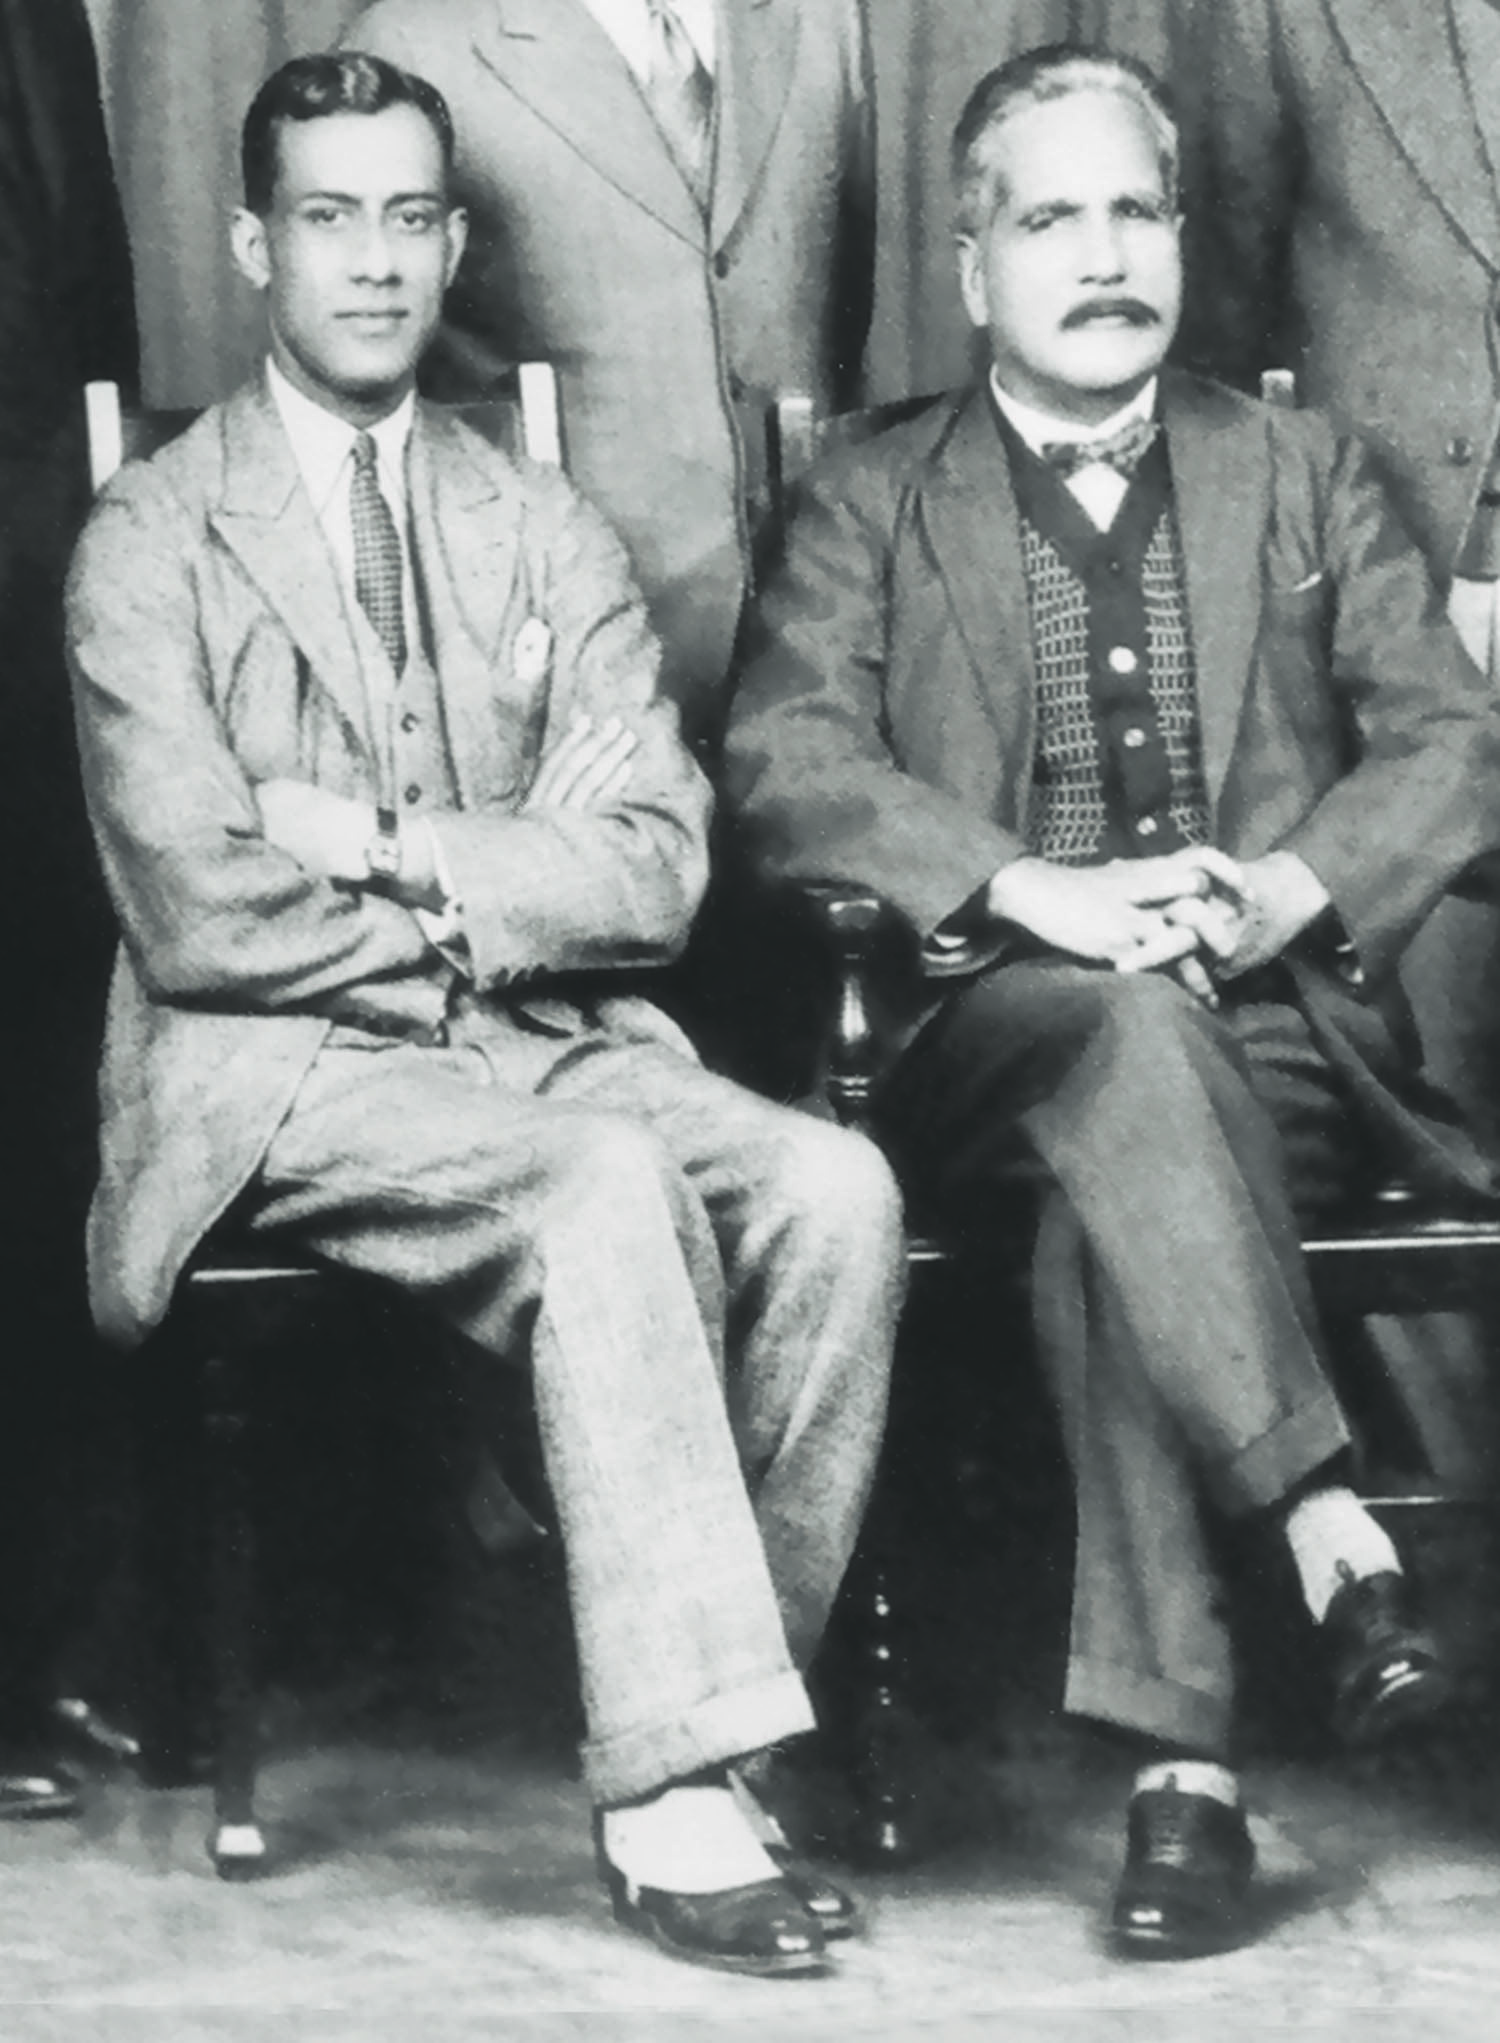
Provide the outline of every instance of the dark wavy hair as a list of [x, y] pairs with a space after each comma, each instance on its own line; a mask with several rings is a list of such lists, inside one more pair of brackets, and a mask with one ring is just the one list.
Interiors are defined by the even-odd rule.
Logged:
[[433, 85], [374, 56], [350, 51], [305, 55], [288, 61], [261, 84], [244, 120], [241, 143], [241, 164], [245, 206], [263, 218], [272, 207], [279, 164], [279, 133], [285, 121], [309, 121], [341, 113], [376, 114], [394, 106], [412, 106], [427, 119], [439, 139], [446, 177], [451, 175], [455, 151], [454, 126], [445, 100]]

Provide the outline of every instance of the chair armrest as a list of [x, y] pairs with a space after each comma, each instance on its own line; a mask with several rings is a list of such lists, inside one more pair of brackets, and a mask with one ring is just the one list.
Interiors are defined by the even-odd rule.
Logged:
[[837, 993], [825, 1025], [823, 1044], [828, 1097], [837, 1117], [845, 1126], [865, 1127], [878, 1061], [876, 1036], [871, 1016], [870, 992], [878, 935], [887, 918], [886, 904], [877, 893], [847, 882], [803, 882], [795, 889], [809, 912], [834, 971]]

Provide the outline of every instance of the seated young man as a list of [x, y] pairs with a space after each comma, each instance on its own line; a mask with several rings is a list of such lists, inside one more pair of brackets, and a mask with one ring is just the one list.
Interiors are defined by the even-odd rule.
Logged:
[[1142, 1754], [1112, 1928], [1126, 1950], [1180, 1956], [1242, 1935], [1253, 1854], [1231, 1761], [1233, 1677], [1209, 1521], [1236, 1519], [1288, 1552], [1330, 1660], [1341, 1730], [1376, 1741], [1436, 1709], [1447, 1685], [1390, 1541], [1346, 1484], [1346, 1423], [1329, 1385], [1297, 1225], [1384, 1160], [1425, 1183], [1489, 1188], [1492, 1171], [1416, 1080], [1393, 968], [1415, 929], [1468, 861], [1500, 837], [1500, 717], [1358, 450], [1316, 417], [1271, 409], [1163, 367], [1180, 306], [1176, 133], [1155, 81], [1136, 66], [1059, 47], [1003, 66], [975, 89], [954, 138], [961, 289], [993, 360], [985, 381], [819, 468], [810, 479], [732, 721], [728, 778], [749, 852], [772, 874], [852, 880], [879, 889], [909, 927], [917, 968], [893, 994], [910, 1027], [877, 1104], [910, 1177], [976, 1226], [1021, 1152], [1044, 1167], [1033, 1280], [1040, 1343], [1074, 1464], [1078, 1533], [1067, 1707], [1133, 1734]]
[[876, 1149], [706, 1074], [671, 1021], [632, 990], [632, 975], [680, 949], [704, 884], [707, 791], [656, 688], [657, 651], [618, 542], [560, 476], [511, 461], [413, 396], [413, 377], [462, 245], [464, 221], [447, 200], [453, 130], [437, 92], [374, 58], [334, 54], [294, 60], [264, 85], [244, 124], [245, 205], [232, 224], [238, 263], [268, 303], [267, 368], [150, 463], [125, 470], [98, 503], [71, 572], [69, 642], [87, 794], [122, 932], [102, 1074], [103, 1166], [89, 1234], [94, 1310], [107, 1336], [134, 1344], [163, 1316], [186, 1260], [223, 1215], [400, 1285], [495, 1358], [529, 1363], [568, 1562], [602, 1867], [620, 1916], [687, 1958], [752, 1972], [818, 1972], [852, 1905], [797, 1860], [727, 1766], [810, 1725], [802, 1679], [854, 1540], [879, 1439], [900, 1266], [898, 1198]]

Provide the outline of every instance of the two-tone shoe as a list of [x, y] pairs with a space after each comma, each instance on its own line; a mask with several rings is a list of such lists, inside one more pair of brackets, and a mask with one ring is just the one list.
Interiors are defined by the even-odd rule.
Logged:
[[1347, 1571], [1318, 1629], [1332, 1684], [1331, 1720], [1338, 1737], [1351, 1747], [1375, 1747], [1426, 1728], [1452, 1700], [1453, 1684], [1434, 1637], [1420, 1618], [1409, 1577], [1392, 1571], [1357, 1578]]
[[829, 1970], [824, 1933], [785, 1877], [781, 1876], [715, 1892], [687, 1894], [638, 1884], [612, 1863], [604, 1846], [602, 1821], [595, 1816], [596, 1859], [617, 1920], [653, 1940], [662, 1949], [689, 1962], [716, 1969], [767, 1977], [817, 1976]]
[[778, 1870], [786, 1886], [796, 1897], [820, 1930], [826, 1942], [853, 1937], [863, 1929], [863, 1912], [855, 1897], [832, 1881], [812, 1862], [795, 1851], [786, 1843], [766, 1842], [764, 1848]]
[[1244, 1940], [1249, 1929], [1248, 1902], [1256, 1857], [1243, 1809], [1214, 1797], [1165, 1786], [1135, 1793], [1129, 1806], [1126, 1860], [1114, 1898], [1110, 1929], [1114, 1946], [1126, 1955], [1156, 1959], [1184, 1959], [1230, 1948]]

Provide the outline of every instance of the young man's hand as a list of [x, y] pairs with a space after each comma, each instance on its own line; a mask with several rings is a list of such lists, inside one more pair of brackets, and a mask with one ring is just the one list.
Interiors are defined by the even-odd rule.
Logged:
[[[353, 887], [369, 884], [367, 849], [378, 827], [374, 806], [304, 782], [274, 777], [256, 786], [255, 795], [265, 837], [299, 862], [307, 872]], [[392, 890], [396, 899], [409, 906], [435, 907], [441, 905], [441, 890], [436, 876], [432, 835], [427, 826], [402, 824], [400, 831], [400, 872]]]

